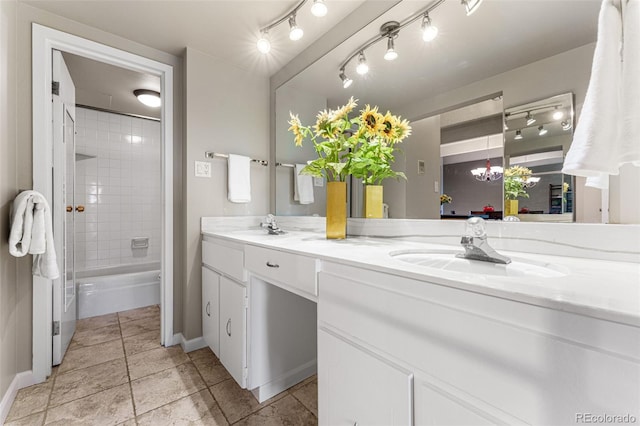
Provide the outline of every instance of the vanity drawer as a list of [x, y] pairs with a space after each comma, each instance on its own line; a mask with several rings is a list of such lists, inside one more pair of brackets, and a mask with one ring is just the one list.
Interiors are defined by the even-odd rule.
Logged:
[[319, 268], [319, 260], [305, 256], [288, 253], [266, 248], [247, 245], [245, 248], [245, 265], [246, 269], [256, 274], [265, 278], [274, 280], [278, 284], [284, 284], [285, 289], [289, 288], [293, 290], [298, 290], [309, 295], [317, 297], [317, 272]]
[[204, 240], [202, 243], [202, 263], [224, 274], [243, 282], [246, 281], [246, 273], [244, 269], [244, 253], [241, 246], [235, 246], [231, 244], [226, 244], [222, 242]]

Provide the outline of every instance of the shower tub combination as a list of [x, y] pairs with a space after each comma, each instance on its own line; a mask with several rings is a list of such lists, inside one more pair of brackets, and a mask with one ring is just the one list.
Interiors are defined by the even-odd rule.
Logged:
[[161, 291], [160, 286], [160, 262], [136, 265], [130, 265], [76, 272], [76, 280], [78, 300], [78, 319], [85, 318], [133, 309], [152, 305], [160, 304]]

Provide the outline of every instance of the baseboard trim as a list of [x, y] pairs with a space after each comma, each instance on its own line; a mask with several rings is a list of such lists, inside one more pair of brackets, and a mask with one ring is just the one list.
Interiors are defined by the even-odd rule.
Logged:
[[317, 373], [317, 358], [298, 367], [288, 371], [275, 378], [269, 382], [259, 386], [251, 390], [256, 399], [261, 403], [313, 375]]
[[32, 370], [27, 371], [18, 373], [14, 378], [0, 401], [0, 424], [4, 424], [18, 391], [23, 388], [36, 384]]
[[187, 353], [206, 347], [207, 345], [202, 337], [194, 338], [196, 339], [186, 340], [180, 332], [174, 335], [173, 341], [174, 345], [179, 343], [184, 352]]

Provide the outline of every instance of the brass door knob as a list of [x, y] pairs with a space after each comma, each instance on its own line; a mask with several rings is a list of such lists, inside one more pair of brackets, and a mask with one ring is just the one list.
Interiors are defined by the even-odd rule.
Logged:
[[76, 211], [79, 212], [84, 212], [85, 208], [85, 207], [81, 205], [77, 205], [79, 206], [76, 206]]
[[66, 212], [71, 212], [73, 211], [73, 207], [69, 205], [70, 206], [66, 206]]

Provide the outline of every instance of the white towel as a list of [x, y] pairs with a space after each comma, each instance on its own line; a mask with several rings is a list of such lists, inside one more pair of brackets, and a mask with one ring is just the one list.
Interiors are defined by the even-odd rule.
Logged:
[[239, 155], [229, 154], [228, 159], [228, 201], [236, 203], [249, 203], [251, 200], [250, 165], [251, 159], [248, 157]]
[[620, 47], [622, 39], [622, 18], [619, 10], [608, 0], [603, 0], [599, 16], [597, 41], [593, 60], [591, 76], [580, 118], [576, 127], [572, 144], [564, 162], [562, 173], [591, 178], [591, 184], [604, 185], [603, 175], [618, 174], [620, 91], [622, 68]]
[[640, 167], [640, 0], [621, 1], [623, 20], [623, 59], [621, 89], [620, 132], [619, 164], [631, 163]]
[[34, 255], [34, 259], [32, 271], [33, 275], [41, 276], [50, 279], [55, 279], [59, 277], [59, 271], [56, 258], [51, 211], [48, 203], [43, 195], [35, 191], [23, 191], [16, 198], [13, 205], [11, 220], [11, 227], [9, 239], [9, 251], [12, 256], [21, 257], [30, 254]]
[[294, 201], [298, 201], [302, 205], [310, 204], [314, 203], [314, 199], [313, 180], [312, 176], [300, 174], [302, 170], [307, 164], [295, 164], [294, 171]]

